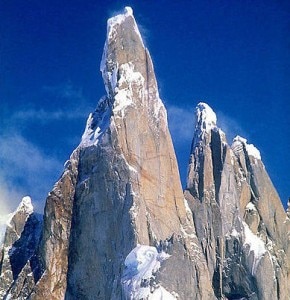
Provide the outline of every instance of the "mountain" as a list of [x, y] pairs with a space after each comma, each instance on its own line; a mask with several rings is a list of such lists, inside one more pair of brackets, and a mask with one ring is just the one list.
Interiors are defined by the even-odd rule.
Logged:
[[[42, 226], [42, 216], [34, 212], [30, 197], [24, 197], [15, 212], [11, 214], [1, 218], [0, 255], [0, 295], [1, 299], [24, 299], [29, 293], [29, 288], [33, 287], [35, 281], [39, 279], [41, 274], [38, 260], [36, 255], [35, 255], [41, 234]], [[26, 285], [28, 286], [28, 290], [22, 287]]]
[[246, 140], [238, 136], [234, 139], [233, 144], [229, 147], [224, 133], [216, 124], [216, 115], [206, 103], [200, 103], [196, 109], [196, 125], [192, 145], [185, 197], [189, 204], [192, 213], [197, 235], [205, 255], [216, 296], [220, 298], [235, 299], [288, 299], [290, 294], [289, 259], [290, 232], [289, 221], [276, 191], [263, 165], [259, 151], [251, 144], [247, 144]]
[[186, 190], [182, 190], [176, 158], [168, 127], [166, 110], [158, 94], [158, 88], [150, 55], [142, 40], [131, 9], [127, 7], [123, 13], [108, 20], [106, 40], [101, 65], [101, 71], [107, 94], [99, 100], [96, 110], [89, 116], [83, 136], [79, 145], [65, 164], [64, 172], [47, 197], [43, 219], [35, 215], [29, 198], [24, 198], [16, 211], [2, 227], [6, 234], [2, 243], [0, 289], [3, 299], [281, 299], [288, 299], [290, 294], [290, 221], [267, 174], [258, 150], [241, 137], [236, 137], [231, 146], [227, 143], [225, 133], [217, 126], [215, 113], [206, 103], [199, 103], [196, 109], [196, 123], [191, 151]]

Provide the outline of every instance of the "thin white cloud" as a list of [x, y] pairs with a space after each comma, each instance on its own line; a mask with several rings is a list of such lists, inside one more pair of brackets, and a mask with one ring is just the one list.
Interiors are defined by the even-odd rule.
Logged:
[[62, 164], [57, 159], [49, 157], [42, 152], [39, 148], [28, 141], [25, 138], [18, 134], [12, 135], [0, 136], [0, 159], [1, 163], [0, 182], [0, 190], [2, 193], [0, 201], [1, 207], [8, 209], [12, 209], [15, 208], [23, 196], [28, 195], [32, 196], [37, 208], [41, 210], [48, 192], [52, 187], [62, 169]]
[[84, 98], [82, 89], [74, 87], [72, 83], [71, 82], [68, 82], [57, 85], [49, 86], [43, 86], [42, 89], [45, 93], [48, 93], [61, 98], [66, 98], [70, 99], [75, 98], [83, 99]]
[[28, 123], [34, 121], [40, 122], [43, 124], [56, 121], [67, 121], [85, 118], [88, 116], [90, 107], [86, 98], [83, 94], [82, 89], [76, 88], [70, 83], [65, 83], [54, 86], [44, 86], [38, 96], [38, 98], [50, 99], [46, 101], [45, 107], [37, 107], [37, 104], [41, 103], [41, 101], [34, 101], [34, 106], [23, 107], [20, 109], [15, 111], [10, 115], [6, 117], [8, 124]]
[[43, 123], [46, 123], [54, 121], [67, 120], [81, 119], [86, 117], [88, 113], [87, 110], [72, 109], [70, 110], [62, 110], [48, 111], [43, 109], [39, 109], [39, 110], [32, 108], [34, 109], [21, 110], [17, 111], [11, 115], [10, 120], [12, 122], [20, 122], [39, 121]]
[[181, 107], [170, 105], [167, 108], [168, 119], [169, 127], [174, 143], [178, 145], [183, 144], [190, 144], [192, 140], [194, 131], [194, 109], [188, 109]]
[[[27, 128], [36, 122], [40, 126], [45, 125], [46, 130], [53, 122], [60, 121], [67, 124], [84, 119], [83, 124], [90, 111], [90, 105], [87, 105], [87, 99], [84, 97], [81, 89], [74, 88], [71, 83], [54, 86], [46, 86], [38, 93], [37, 98], [46, 100], [40, 108], [41, 102], [34, 101], [32, 106], [30, 101], [29, 106], [1, 115], [0, 150], [0, 214], [15, 209], [23, 196], [30, 195], [38, 211], [42, 210], [47, 194], [52, 188], [63, 169], [63, 162], [59, 160], [51, 155], [49, 149], [44, 149], [39, 145], [32, 143], [29, 139]], [[75, 135], [72, 131], [71, 135], [67, 135], [64, 139], [75, 139]], [[29, 134], [34, 135], [30, 128]]]
[[5, 175], [2, 169], [0, 172], [0, 217], [4, 215], [6, 215], [15, 209], [23, 196], [23, 194], [17, 187], [12, 185], [12, 184], [5, 181]]
[[239, 123], [234, 119], [231, 117], [230, 117], [219, 111], [217, 114], [217, 124], [225, 133], [227, 138], [227, 142], [231, 145], [233, 138], [239, 135], [243, 137], [247, 138], [248, 135], [246, 133]]

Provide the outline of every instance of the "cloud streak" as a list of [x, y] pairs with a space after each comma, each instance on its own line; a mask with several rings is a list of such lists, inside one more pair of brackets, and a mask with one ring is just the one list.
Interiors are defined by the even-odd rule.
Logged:
[[[59, 160], [56, 156], [52, 155], [53, 150], [47, 149], [42, 146], [41, 142], [32, 143], [30, 138], [33, 134], [33, 127], [37, 125], [38, 131], [42, 127], [44, 132], [48, 127], [55, 128], [61, 125], [56, 125], [55, 122], [61, 122], [69, 128], [79, 123], [81, 119], [85, 120], [89, 113], [90, 107], [87, 103], [87, 99], [84, 96], [81, 89], [76, 88], [70, 83], [67, 83], [54, 86], [44, 86], [41, 91], [37, 93], [36, 99], [42, 99], [34, 102], [33, 106], [27, 102], [30, 107], [15, 108], [10, 114], [4, 110], [1, 113], [0, 154], [0, 214], [2, 214], [15, 209], [23, 196], [27, 195], [31, 196], [35, 206], [38, 211], [42, 210], [47, 194], [52, 188], [61, 173], [63, 169], [63, 162]], [[61, 140], [68, 139], [73, 139], [75, 135], [72, 130]]]
[[169, 127], [171, 134], [175, 144], [177, 145], [186, 144], [190, 144], [192, 140], [193, 136], [194, 128], [194, 109], [187, 109], [185, 108], [172, 105], [169, 105], [167, 108], [168, 119]]
[[18, 134], [11, 135], [4, 135], [0, 136], [0, 159], [1, 163], [0, 180], [0, 185], [1, 199], [0, 197], [1, 212], [5, 210], [11, 210], [15, 208], [23, 196], [28, 195], [32, 196], [37, 209], [41, 211], [47, 194], [52, 187], [62, 169], [62, 164], [55, 158], [48, 157], [36, 146], [28, 141], [22, 136]]
[[66, 111], [62, 110], [49, 111], [42, 109], [36, 109], [32, 108], [34, 109], [21, 110], [17, 111], [10, 117], [10, 121], [13, 122], [20, 122], [39, 121], [43, 123], [47, 123], [55, 121], [67, 120], [82, 119], [88, 114], [86, 110], [71, 109]]
[[248, 135], [238, 122], [234, 119], [226, 115], [222, 112], [219, 111], [217, 114], [217, 125], [225, 132], [227, 139], [228, 143], [231, 145], [233, 138], [239, 135], [243, 137], [248, 138]]

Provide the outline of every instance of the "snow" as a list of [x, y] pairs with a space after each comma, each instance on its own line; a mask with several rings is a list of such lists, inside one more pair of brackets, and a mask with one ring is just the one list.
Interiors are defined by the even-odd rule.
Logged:
[[129, 16], [133, 16], [133, 9], [130, 7], [128, 6], [124, 8], [124, 13], [119, 14], [113, 17], [108, 19], [108, 26], [111, 27], [115, 26], [116, 24], [120, 24]]
[[177, 298], [175, 297], [161, 286], [158, 287], [158, 288], [154, 290], [154, 291], [150, 297], [149, 299], [152, 300], [176, 300]]
[[17, 208], [15, 213], [19, 211], [22, 211], [30, 215], [34, 210], [31, 199], [29, 196], [26, 196], [22, 198], [22, 200], [19, 205], [18, 208]]
[[11, 215], [13, 214], [8, 214], [10, 215], [6, 215], [0, 216], [0, 246], [1, 246], [4, 240], [6, 229], [11, 219]]
[[107, 98], [101, 98], [97, 106], [97, 110], [89, 115], [84, 133], [83, 133], [80, 145], [82, 147], [86, 147], [94, 145], [97, 145], [100, 139], [106, 131], [109, 126], [110, 122], [111, 112], [111, 108], [109, 107], [108, 100]]
[[253, 233], [245, 222], [243, 222], [245, 235], [244, 248], [248, 250], [248, 256], [249, 262], [252, 267], [251, 271], [253, 276], [254, 275], [257, 269], [257, 267], [261, 259], [265, 254], [267, 251], [265, 247], [265, 243], [256, 235]]
[[22, 198], [22, 199], [16, 210], [12, 213], [5, 215], [0, 215], [0, 247], [2, 243], [3, 243], [7, 226], [11, 226], [10, 224], [11, 220], [16, 213], [19, 212], [24, 212], [28, 216], [33, 213], [34, 210], [31, 199], [29, 196], [26, 196]]
[[166, 299], [170, 300], [176, 298], [161, 286], [156, 286], [153, 292], [152, 289], [153, 289], [152, 284], [155, 279], [155, 274], [159, 269], [161, 265], [161, 262], [168, 258], [170, 256], [163, 252], [159, 253], [155, 247], [144, 245], [137, 245], [128, 255], [125, 260], [125, 269], [123, 273], [122, 280], [123, 287], [126, 295], [128, 299], [144, 299], [157, 300]]
[[117, 31], [116, 33], [116, 28], [121, 24], [129, 17], [133, 18], [134, 22], [134, 26], [133, 29], [139, 37], [142, 44], [143, 46], [143, 43], [141, 35], [136, 24], [135, 20], [133, 16], [133, 12], [132, 8], [127, 6], [124, 10], [124, 13], [120, 14], [117, 15], [111, 18], [107, 21], [107, 36], [103, 52], [103, 54], [100, 66], [100, 71], [102, 72], [103, 76], [103, 78], [106, 72], [106, 68], [107, 56], [108, 45], [110, 42], [110, 40], [114, 40], [116, 37]]
[[248, 153], [248, 155], [255, 157], [257, 159], [261, 160], [261, 158], [260, 151], [252, 144], [247, 144], [246, 147], [246, 149]]
[[232, 148], [235, 154], [237, 154], [241, 152], [244, 146], [249, 156], [253, 156], [256, 159], [261, 160], [261, 158], [260, 151], [252, 144], [248, 144], [246, 139], [239, 136], [236, 136], [233, 141], [233, 143]]
[[[133, 98], [136, 97], [135, 92], [141, 101], [144, 97], [144, 84], [145, 80], [141, 73], [134, 71], [134, 66], [131, 62], [122, 64], [118, 68], [117, 64], [114, 69], [112, 74], [108, 76], [109, 80], [108, 84], [115, 90], [113, 106], [106, 97], [100, 100], [95, 113], [89, 115], [84, 133], [82, 137], [81, 145], [86, 147], [88, 146], [97, 145], [100, 139], [103, 135], [110, 124], [110, 118], [112, 114], [120, 116], [124, 118], [127, 108], [134, 105]], [[117, 81], [117, 74], [119, 74], [119, 78]]]
[[208, 132], [212, 129], [216, 127], [217, 118], [216, 115], [212, 109], [208, 104], [201, 102], [197, 104], [196, 111], [196, 125], [197, 125], [202, 129], [200, 130]]
[[233, 228], [230, 235], [233, 237], [238, 238], [240, 235], [235, 228]]
[[208, 135], [211, 131], [213, 129], [220, 132], [222, 135], [222, 131], [216, 126], [217, 119], [216, 115], [209, 105], [203, 102], [199, 102], [197, 106], [195, 112], [195, 123], [194, 142], [194, 146], [197, 146], [199, 142], [203, 141], [206, 135]]
[[120, 113], [122, 117], [124, 117], [126, 108], [133, 104], [133, 89], [134, 91], [138, 90], [138, 97], [142, 99], [142, 96], [144, 92], [144, 84], [145, 80], [141, 73], [134, 71], [134, 65], [131, 62], [123, 64], [119, 67], [119, 73], [120, 79], [116, 82], [111, 83], [111, 86], [114, 86], [115, 95], [114, 100], [115, 98], [113, 110], [114, 114]]
[[257, 211], [256, 207], [255, 206], [252, 202], [249, 202], [246, 206], [246, 210], [251, 211]]

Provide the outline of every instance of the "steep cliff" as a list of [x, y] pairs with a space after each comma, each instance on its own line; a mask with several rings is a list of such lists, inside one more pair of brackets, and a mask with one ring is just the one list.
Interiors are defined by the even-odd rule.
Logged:
[[41, 255], [45, 271], [31, 298], [38, 299], [46, 297], [51, 293], [54, 299], [136, 299], [138, 292], [130, 290], [126, 284], [130, 279], [125, 267], [126, 258], [137, 245], [154, 246], [158, 253], [165, 252], [171, 256], [162, 265], [159, 271], [153, 272], [147, 279], [140, 276], [142, 284], [146, 286], [142, 293], [142, 297], [152, 297], [161, 291], [168, 293], [177, 293], [182, 299], [193, 297], [197, 299], [214, 298], [205, 259], [196, 237], [192, 217], [183, 196], [176, 159], [170, 135], [168, 129], [166, 112], [158, 94], [158, 89], [151, 59], [148, 51], [145, 47], [130, 8], [126, 8], [124, 13], [108, 20], [107, 36], [101, 65], [101, 69], [107, 93], [99, 102], [96, 111], [90, 115], [80, 144], [71, 159], [62, 177], [48, 198], [45, 209], [43, 238], [41, 244]]
[[[42, 225], [42, 216], [34, 212], [30, 197], [24, 197], [15, 212], [3, 218], [1, 224], [2, 234], [0, 242], [0, 295], [1, 299], [24, 299], [29, 295], [35, 283], [39, 279], [40, 273], [40, 268], [38, 260], [35, 254], [41, 233]], [[24, 284], [25, 281], [28, 285]]]
[[250, 299], [286, 299], [290, 296], [289, 289], [290, 278], [289, 273], [289, 222], [280, 200], [262, 163], [259, 151], [252, 145], [247, 144], [246, 140], [240, 137], [236, 137], [231, 148], [227, 143], [225, 135], [216, 124], [216, 115], [206, 103], [200, 103], [196, 109], [196, 125], [192, 145], [185, 196], [191, 208], [198, 238], [206, 258], [216, 297], [220, 298], [225, 297], [231, 299], [241, 298]]

